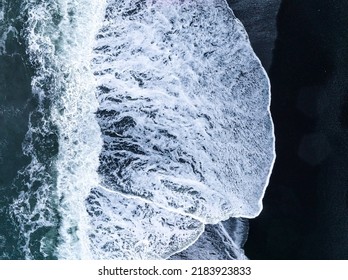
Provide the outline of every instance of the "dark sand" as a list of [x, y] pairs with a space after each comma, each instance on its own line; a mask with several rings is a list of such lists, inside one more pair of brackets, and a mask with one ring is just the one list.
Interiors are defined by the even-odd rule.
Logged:
[[[269, 71], [272, 88], [272, 101], [271, 110], [275, 126], [277, 158], [270, 182], [264, 201], [264, 209], [260, 216], [251, 222], [249, 237], [245, 247], [246, 253], [251, 259], [348, 259], [348, 2], [335, 0], [282, 0], [277, 22], [278, 34]], [[259, 32], [256, 27], [247, 27], [251, 22], [260, 23], [260, 28], [267, 28], [273, 32], [273, 26], [266, 15], [259, 21], [255, 19], [255, 9], [245, 1], [232, 1], [230, 3], [236, 14], [245, 25], [255, 51], [267, 67], [268, 49], [258, 44]], [[265, 39], [269, 46], [271, 37]], [[273, 8], [268, 15], [274, 14]], [[266, 8], [262, 13], [268, 13]]]

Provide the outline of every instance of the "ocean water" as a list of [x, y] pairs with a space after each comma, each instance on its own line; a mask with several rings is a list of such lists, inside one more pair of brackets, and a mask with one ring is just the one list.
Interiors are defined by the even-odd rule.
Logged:
[[[245, 29], [224, 0], [195, 1], [185, 0], [116, 0], [94, 1], [87, 0], [11, 1], [1, 0], [0, 5], [0, 102], [0, 175], [0, 259], [136, 259], [193, 258], [203, 257], [199, 250], [210, 247], [212, 258], [245, 258], [243, 248], [248, 228], [244, 219], [256, 217], [262, 209], [262, 200], [275, 156], [273, 127], [269, 110], [269, 81], [250, 45]], [[223, 241], [219, 246], [216, 235]]]

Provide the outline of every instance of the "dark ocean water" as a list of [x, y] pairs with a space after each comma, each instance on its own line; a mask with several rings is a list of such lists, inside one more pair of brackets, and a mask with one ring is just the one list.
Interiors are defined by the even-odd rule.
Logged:
[[274, 158], [273, 126], [269, 114], [269, 83], [261, 64], [252, 51], [246, 33], [224, 1], [174, 1], [172, 6], [165, 1], [130, 0], [98, 2], [84, 1], [10, 1], [0, 0], [0, 259], [130, 259], [167, 258], [179, 251], [189, 248], [172, 258], [193, 259], [201, 258], [224, 259], [245, 259], [243, 248], [248, 232], [247, 219], [230, 217], [255, 217], [261, 209], [261, 202]]
[[[1, 226], [0, 241], [0, 258], [2, 259], [23, 257], [17, 246], [19, 233], [10, 218], [8, 206], [24, 187], [16, 187], [12, 184], [19, 171], [29, 163], [29, 159], [22, 153], [22, 145], [28, 126], [29, 114], [34, 107], [31, 92], [31, 70], [26, 63], [26, 58], [25, 49], [14, 32], [9, 32], [7, 36], [6, 44], [2, 45], [0, 59], [0, 146], [0, 222]], [[19, 14], [19, 4], [12, 0], [12, 4], [1, 2], [0, 11], [4, 12], [2, 20], [0, 26], [1, 34], [7, 33], [7, 29], [4, 23], [12, 18], [16, 18]], [[13, 24], [19, 27], [20, 22]], [[9, 9], [10, 13], [4, 13]]]

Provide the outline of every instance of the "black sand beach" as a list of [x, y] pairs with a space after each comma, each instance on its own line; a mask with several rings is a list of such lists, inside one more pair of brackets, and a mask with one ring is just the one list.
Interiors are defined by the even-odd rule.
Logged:
[[261, 32], [267, 35], [275, 29], [268, 15], [274, 15], [274, 8], [279, 1], [266, 1], [263, 5], [262, 16], [256, 16], [255, 7], [243, 1], [229, 1], [237, 16], [244, 24], [249, 34], [252, 45], [265, 66], [268, 71], [272, 87], [272, 99], [271, 110], [275, 126], [277, 158], [266, 195], [264, 199], [264, 209], [258, 218], [250, 222], [250, 233], [245, 247], [246, 255], [252, 259], [348, 259], [348, 131], [348, 5], [346, 1], [329, 0], [317, 1], [282, 0], [277, 18], [277, 37], [270, 64], [269, 59], [269, 47], [272, 43], [272, 37], [261, 36], [266, 43], [260, 45], [260, 32], [253, 25], [257, 23], [268, 31]]

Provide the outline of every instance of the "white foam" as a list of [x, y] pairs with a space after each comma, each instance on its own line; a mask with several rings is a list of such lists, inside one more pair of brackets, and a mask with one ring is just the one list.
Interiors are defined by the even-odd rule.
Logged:
[[52, 65], [50, 70], [56, 75], [54, 93], [58, 95], [52, 110], [52, 121], [57, 125], [59, 133], [59, 153], [56, 161], [57, 177], [57, 195], [60, 200], [58, 210], [61, 217], [60, 224], [60, 243], [57, 250], [59, 258], [77, 259], [84, 258], [91, 258], [89, 246], [89, 238], [87, 234], [89, 223], [85, 207], [85, 200], [89, 193], [91, 188], [98, 185], [98, 176], [97, 171], [99, 154], [102, 145], [100, 137], [100, 129], [94, 117], [98, 104], [95, 97], [95, 91], [94, 78], [90, 69], [91, 52], [93, 47], [94, 38], [104, 11], [103, 1], [92, 2], [88, 1], [60, 1], [58, 8], [60, 19], [59, 27], [54, 34], [50, 33], [50, 40], [54, 43], [53, 54], [49, 53]]
[[[24, 148], [25, 153], [31, 156], [32, 161], [25, 171], [28, 181], [28, 192], [23, 192], [12, 207], [14, 215], [20, 220], [21, 231], [25, 236], [24, 248], [28, 251], [27, 257], [33, 257], [30, 247], [30, 237], [39, 227], [58, 228], [59, 235], [56, 257], [66, 259], [134, 259], [165, 258], [190, 246], [203, 232], [205, 223], [217, 223], [232, 216], [254, 217], [261, 209], [261, 201], [273, 162], [274, 154], [273, 128], [269, 112], [269, 83], [260, 63], [253, 53], [242, 25], [234, 17], [224, 0], [192, 1], [108, 0], [105, 7], [103, 1], [74, 0], [53, 0], [35, 4], [28, 0], [23, 5], [28, 20], [25, 31], [30, 59], [36, 71], [32, 81], [33, 90], [39, 101], [39, 107], [31, 121]], [[55, 159], [43, 157], [37, 144], [51, 136], [58, 138], [59, 151]], [[39, 246], [43, 256], [49, 256], [53, 246], [50, 232], [40, 239]], [[94, 114], [96, 110], [102, 135]], [[38, 180], [41, 186], [33, 187]], [[93, 38], [98, 32], [97, 43]]]
[[266, 74], [251, 48], [245, 30], [224, 1], [115, 1], [109, 0], [107, 17], [99, 34], [94, 63], [94, 70], [99, 83], [100, 121], [104, 137], [104, 147], [100, 169], [104, 176], [103, 183], [105, 187], [124, 193], [139, 196], [167, 209], [172, 209], [183, 214], [189, 214], [206, 223], [216, 223], [231, 217], [255, 217], [261, 210], [261, 202], [274, 158], [274, 145], [273, 128], [269, 112], [269, 84]]
[[237, 218], [232, 218], [227, 221], [218, 223], [213, 225], [206, 225], [205, 231], [195, 243], [185, 250], [174, 255], [169, 259], [210, 260], [231, 260], [236, 259], [240, 260], [247, 259], [244, 253], [243, 247], [244, 243], [240, 243], [242, 237], [245, 240], [248, 228], [247, 223]]
[[[45, 156], [43, 156], [39, 140], [43, 141], [47, 140], [52, 135], [50, 122], [46, 122], [44, 118], [35, 120], [34, 113], [30, 115], [29, 125], [23, 145], [23, 153], [31, 158], [30, 164], [18, 173], [13, 183], [13, 185], [21, 189], [18, 198], [14, 200], [10, 207], [10, 214], [13, 220], [16, 224], [21, 235], [19, 238], [18, 246], [25, 259], [32, 259], [41, 254], [35, 251], [37, 248], [36, 243], [38, 236], [33, 236], [40, 231], [39, 235], [51, 235], [52, 230], [54, 231], [57, 221], [55, 211], [55, 203], [54, 180], [52, 177], [50, 162], [45, 161]], [[53, 251], [43, 253], [42, 257], [52, 256]]]
[[[39, 99], [39, 106], [37, 110], [43, 114], [39, 127], [31, 121], [24, 149], [33, 159], [27, 170], [30, 176], [35, 175], [33, 180], [41, 181], [38, 191], [33, 192], [31, 186], [14, 204], [13, 208], [17, 209], [16, 205], [28, 204], [34, 195], [36, 199], [36, 204], [34, 208], [28, 207], [28, 213], [23, 213], [20, 224], [27, 228], [29, 224], [36, 229], [42, 227], [45, 220], [54, 220], [54, 227], [59, 226], [59, 243], [56, 254], [60, 258], [90, 258], [89, 252], [87, 230], [89, 225], [85, 205], [85, 200], [93, 186], [99, 185], [97, 172], [98, 158], [102, 143], [100, 137], [100, 129], [94, 117], [94, 113], [98, 105], [95, 95], [94, 77], [89, 69], [95, 34], [104, 14], [104, 1], [80, 1], [58, 0], [37, 4], [30, 1], [23, 3], [23, 14], [28, 14], [28, 19], [24, 33], [27, 41], [27, 50], [35, 71], [32, 83], [33, 91]], [[35, 161], [37, 150], [32, 146], [40, 144], [40, 139], [35, 139], [30, 135], [34, 132], [40, 134], [44, 137], [54, 132], [53, 128], [57, 128], [59, 150], [55, 163], [51, 157], [47, 159], [51, 169], [47, 170], [47, 163], [40, 162], [41, 158]], [[44, 166], [41, 171], [55, 174], [56, 178], [47, 185], [46, 180], [29, 170], [38, 166]], [[43, 236], [40, 247], [43, 255], [52, 241]], [[40, 210], [53, 207], [55, 212], [45, 215]], [[37, 221], [30, 218], [36, 211], [41, 218]], [[23, 229], [24, 234], [28, 244], [31, 233]], [[14, 211], [16, 218], [20, 215], [19, 211]], [[41, 124], [49, 124], [48, 130]]]
[[151, 203], [147, 203], [139, 199], [131, 199], [117, 193], [108, 191], [101, 188], [93, 189], [87, 201], [87, 210], [91, 218], [91, 222], [92, 226], [89, 231], [89, 236], [91, 240], [91, 251], [94, 259], [161, 259], [166, 258], [185, 248], [189, 245], [195, 242], [204, 230], [204, 225], [198, 221], [190, 217], [182, 215], [157, 207]]
[[0, 55], [6, 55], [7, 53], [6, 48], [6, 44], [8, 40], [9, 36], [10, 36], [16, 39], [18, 38], [18, 31], [15, 27], [10, 24], [12, 23], [7, 21], [9, 20], [6, 20], [6, 11], [5, 7], [9, 4], [4, 1], [0, 1]]

